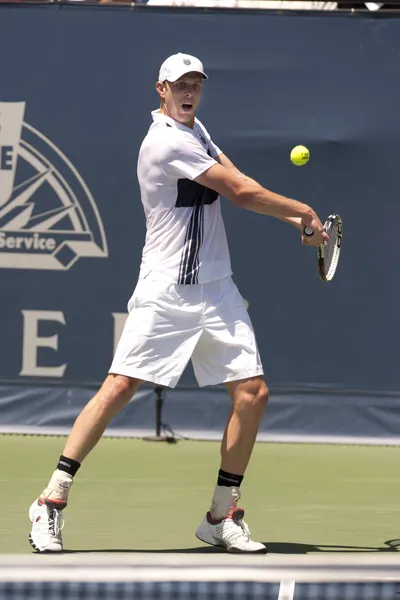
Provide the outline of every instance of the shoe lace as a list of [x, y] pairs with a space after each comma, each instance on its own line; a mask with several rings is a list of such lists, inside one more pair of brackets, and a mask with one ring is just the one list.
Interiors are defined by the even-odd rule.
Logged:
[[249, 528], [247, 524], [241, 519], [240, 518], [237, 522], [238, 524], [241, 528], [244, 534], [247, 538], [249, 541], [251, 533]]
[[243, 520], [244, 519], [240, 518], [238, 519], [233, 519], [233, 522], [237, 524], [241, 529], [243, 533], [247, 538], [248, 539], [250, 539], [250, 530], [248, 526]]
[[60, 511], [59, 511], [54, 508], [48, 508], [48, 523], [50, 534], [54, 537], [58, 537], [60, 533], [64, 526], [64, 520], [62, 515]]
[[228, 541], [231, 541], [240, 538], [245, 537], [249, 542], [250, 538], [250, 532], [249, 528], [245, 522], [240, 518], [234, 518], [234, 517], [226, 520], [225, 531], [225, 536]]

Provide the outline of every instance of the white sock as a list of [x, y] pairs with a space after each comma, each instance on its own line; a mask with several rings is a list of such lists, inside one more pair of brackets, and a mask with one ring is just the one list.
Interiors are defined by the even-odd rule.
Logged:
[[49, 500], [53, 500], [58, 502], [62, 501], [67, 502], [68, 496], [69, 491], [73, 483], [73, 478], [70, 474], [58, 469], [56, 469], [53, 473], [48, 485], [42, 493], [41, 497]]
[[68, 487], [72, 487], [71, 486], [73, 482], [73, 476], [68, 473], [62, 470], [58, 469], [56, 469], [53, 473], [53, 474], [50, 480], [48, 488], [53, 486], [50, 484], [55, 484], [57, 488], [60, 483], [63, 484], [62, 487], [67, 487], [64, 482], [68, 482]]
[[233, 509], [236, 508], [236, 502], [240, 499], [241, 495], [239, 488], [234, 486], [229, 487], [216, 485], [210, 509], [210, 512], [213, 519], [218, 520], [226, 518]]

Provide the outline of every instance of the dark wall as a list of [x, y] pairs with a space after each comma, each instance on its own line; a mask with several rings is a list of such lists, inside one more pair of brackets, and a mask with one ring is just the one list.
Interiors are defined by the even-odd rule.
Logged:
[[[400, 179], [398, 152], [400, 137], [400, 19], [392, 16], [309, 13], [305, 14], [233, 11], [159, 10], [150, 7], [122, 8], [75, 6], [0, 6], [0, 55], [2, 59], [0, 90], [0, 146], [4, 147], [0, 184], [0, 238], [31, 239], [34, 231], [46, 239], [53, 236], [57, 257], [50, 257], [50, 251], [18, 248], [0, 247], [1, 310], [0, 321], [2, 352], [0, 378], [31, 382], [31, 377], [68, 382], [101, 381], [113, 356], [113, 313], [123, 313], [137, 277], [145, 230], [136, 177], [136, 162], [139, 145], [150, 123], [150, 111], [158, 106], [154, 87], [160, 63], [171, 53], [182, 51], [200, 56], [209, 74], [199, 115], [215, 141], [238, 167], [270, 189], [312, 204], [322, 218], [339, 211], [344, 221], [343, 253], [335, 281], [324, 285], [317, 276], [315, 250], [301, 247], [296, 230], [276, 220], [240, 210], [225, 200], [223, 206], [236, 282], [250, 306], [268, 381], [273, 385], [315, 384], [336, 388], [399, 390], [398, 335], [400, 328], [398, 258]], [[306, 144], [312, 152], [309, 164], [301, 169], [290, 164], [289, 152], [297, 144]], [[15, 102], [25, 102], [22, 131], [19, 139]], [[35, 338], [56, 336], [52, 349], [46, 340], [34, 356]], [[29, 198], [6, 209], [27, 188]], [[62, 374], [40, 370], [66, 364]], [[32, 194], [32, 186], [40, 172], [44, 180]], [[190, 368], [180, 383], [194, 383]], [[47, 215], [63, 215], [50, 227]], [[7, 177], [14, 162], [17, 166], [12, 181]], [[34, 331], [34, 318], [41, 318], [38, 330]], [[47, 311], [38, 315], [21, 311]]]

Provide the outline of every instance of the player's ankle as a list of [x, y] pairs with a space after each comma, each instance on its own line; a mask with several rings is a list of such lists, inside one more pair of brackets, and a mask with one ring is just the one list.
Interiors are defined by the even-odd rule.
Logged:
[[215, 488], [210, 509], [210, 513], [213, 520], [220, 520], [226, 518], [236, 508], [238, 500], [240, 499], [241, 495], [239, 487], [235, 486], [218, 485], [218, 483]]
[[49, 488], [52, 482], [56, 482], [56, 486], [60, 482], [66, 481], [67, 482], [71, 482], [71, 486], [74, 479], [72, 475], [62, 470], [58, 469], [56, 469], [53, 473], [49, 484]]
[[81, 465], [79, 462], [66, 456], [61, 455], [58, 462], [56, 470], [65, 474], [65, 473], [73, 477], [75, 476], [77, 472]]
[[68, 496], [70, 489], [73, 484], [73, 479], [72, 475], [61, 470], [56, 469], [53, 473], [47, 487], [43, 490], [38, 499], [43, 503], [52, 503], [57, 506], [61, 507], [60, 509], [64, 508], [67, 504], [68, 500]]
[[[51, 489], [56, 489], [62, 487], [68, 488], [72, 485], [73, 481], [73, 476], [66, 472], [57, 468], [53, 473], [50, 479], [49, 483], [47, 487]], [[62, 484], [65, 483], [65, 485]]]

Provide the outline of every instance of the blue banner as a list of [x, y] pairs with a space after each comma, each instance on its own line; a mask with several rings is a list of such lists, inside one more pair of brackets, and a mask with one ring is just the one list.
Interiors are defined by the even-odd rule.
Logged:
[[[268, 188], [312, 205], [323, 221], [331, 212], [341, 213], [344, 223], [343, 250], [336, 279], [327, 285], [319, 281], [314, 250], [301, 247], [297, 231], [278, 221], [236, 208], [226, 200], [222, 205], [231, 251], [235, 282], [248, 302], [269, 384], [274, 387], [400, 391], [400, 371], [397, 361], [400, 283], [397, 271], [400, 172], [398, 168], [400, 85], [400, 19], [389, 15], [321, 13], [290, 14], [265, 11], [164, 10], [146, 7], [0, 5], [0, 53], [3, 63], [0, 91], [0, 252], [2, 357], [0, 379], [31, 385], [37, 380], [74, 385], [101, 381], [106, 375], [138, 274], [146, 227], [135, 173], [138, 149], [150, 123], [150, 112], [158, 103], [154, 86], [161, 61], [178, 50], [200, 56], [209, 74], [199, 115], [215, 141], [239, 168]], [[296, 168], [289, 160], [290, 149], [300, 143], [311, 149], [309, 164]], [[190, 367], [179, 385], [196, 385]]]

